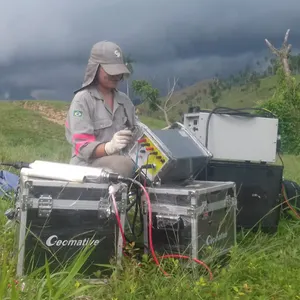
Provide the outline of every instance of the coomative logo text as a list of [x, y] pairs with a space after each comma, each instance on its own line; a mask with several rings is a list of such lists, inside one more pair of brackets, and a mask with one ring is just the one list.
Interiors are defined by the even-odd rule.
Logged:
[[101, 240], [94, 240], [90, 238], [78, 239], [63, 240], [59, 239], [57, 235], [52, 235], [46, 240], [46, 244], [48, 247], [55, 246], [85, 246], [89, 245], [96, 246], [100, 243]]

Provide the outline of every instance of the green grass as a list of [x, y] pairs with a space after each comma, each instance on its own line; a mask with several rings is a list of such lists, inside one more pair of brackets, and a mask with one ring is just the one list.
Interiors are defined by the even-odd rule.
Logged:
[[160, 120], [145, 116], [141, 116], [139, 117], [141, 121], [142, 122], [148, 126], [149, 128], [154, 129], [161, 129], [165, 127], [166, 127], [166, 125], [164, 121]]
[[0, 156], [0, 161], [30, 161], [33, 159], [46, 159], [58, 161], [66, 161], [70, 156], [70, 149], [64, 137], [64, 127], [46, 120], [37, 112], [35, 112], [23, 109], [19, 104], [1, 103], [0, 106], [1, 125], [0, 138], [1, 147]]
[[[0, 117], [1, 123], [0, 140], [1, 146], [0, 157], [0, 161], [30, 161], [34, 158], [35, 159], [51, 160], [63, 162], [67, 162], [70, 158], [70, 146], [66, 141], [64, 133], [64, 127], [47, 120], [37, 112], [25, 109], [21, 106], [25, 103], [20, 101], [12, 103], [8, 102], [0, 102]], [[41, 104], [59, 110], [66, 110], [70, 104], [58, 101], [28, 101], [32, 104]], [[153, 119], [153, 118], [141, 116], [141, 121], [153, 129], [161, 128], [165, 126], [163, 121]]]
[[[241, 299], [285, 299], [300, 299], [300, 287], [299, 283], [300, 273], [300, 221], [282, 219], [277, 235], [271, 236], [263, 233], [240, 235], [237, 247], [233, 249], [227, 265], [221, 267], [219, 263], [211, 265], [215, 280], [209, 281], [206, 273], [188, 274], [186, 270], [180, 268], [176, 261], [171, 261], [168, 270], [173, 270], [170, 278], [164, 277], [152, 261], [144, 261], [143, 265], [139, 266], [133, 261], [124, 260], [124, 269], [115, 271], [106, 285], [91, 285], [85, 282], [77, 272], [85, 259], [85, 252], [69, 268], [60, 273], [51, 273], [46, 268], [44, 277], [40, 273], [25, 278], [25, 288], [24, 293], [14, 287], [16, 256], [14, 249], [14, 229], [5, 229], [6, 220], [2, 212], [10, 206], [9, 200], [0, 200], [0, 295], [0, 299], [104, 299], [124, 300], [135, 299]], [[8, 103], [0, 103], [0, 112], [1, 127], [0, 136], [0, 159], [8, 161], [20, 160], [31, 161], [38, 159], [43, 159], [59, 161], [68, 161], [70, 152], [69, 146], [65, 141], [63, 127], [46, 120], [37, 113], [25, 110], [19, 105]], [[285, 169], [284, 173], [286, 178], [300, 182], [300, 158], [293, 156], [284, 156]], [[148, 126], [161, 127], [152, 119], [148, 119]], [[12, 288], [8, 288], [8, 284], [12, 284]]]

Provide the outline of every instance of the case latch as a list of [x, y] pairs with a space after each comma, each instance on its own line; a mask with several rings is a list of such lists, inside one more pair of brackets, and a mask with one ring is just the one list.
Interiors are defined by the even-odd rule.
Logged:
[[235, 197], [228, 195], [227, 195], [225, 199], [225, 203], [227, 204], [225, 204], [227, 209], [229, 209], [233, 206], [236, 207], [237, 205], [237, 201], [236, 197]]
[[49, 195], [42, 195], [39, 197], [38, 204], [38, 216], [41, 217], [49, 217], [52, 210], [53, 204], [53, 200], [51, 196]]
[[181, 221], [180, 217], [178, 216], [166, 215], [158, 214], [156, 215], [156, 219], [157, 225], [156, 223], [157, 229], [166, 229], [179, 230]]
[[109, 198], [105, 198], [101, 197], [99, 202], [98, 205], [98, 218], [101, 219], [106, 219], [110, 217], [112, 213], [112, 211], [110, 203], [108, 199]]

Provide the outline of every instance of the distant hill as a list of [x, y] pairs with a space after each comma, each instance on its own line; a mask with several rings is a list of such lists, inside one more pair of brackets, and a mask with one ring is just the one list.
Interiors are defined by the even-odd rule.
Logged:
[[[275, 90], [276, 80], [276, 76], [271, 76], [269, 77], [261, 78], [259, 87], [249, 86], [247, 89], [246, 85], [237, 86], [233, 86], [222, 91], [220, 98], [217, 103], [217, 106], [224, 106], [232, 108], [241, 108], [252, 107], [256, 104], [258, 100], [266, 100], [272, 97]], [[197, 105], [205, 109], [210, 109], [214, 107], [214, 105], [209, 94], [209, 84], [213, 82], [213, 80], [205, 80], [207, 81], [202, 81], [191, 86], [175, 92], [170, 102], [174, 103], [181, 102], [168, 113], [171, 121], [180, 120], [182, 114], [188, 112], [188, 107]], [[163, 114], [159, 111], [155, 112], [149, 112], [145, 103], [137, 106], [141, 114], [147, 116], [164, 120]], [[300, 80], [300, 74], [295, 77]]]
[[[0, 110], [4, 108], [24, 110], [27, 111], [31, 111], [35, 112], [44, 119], [57, 124], [64, 126], [67, 112], [70, 106], [70, 102], [59, 101], [51, 100], [53, 101], [39, 100], [24, 100], [20, 101], [0, 101]], [[165, 127], [165, 122], [161, 120], [145, 116], [141, 116], [140, 118], [142, 122], [148, 126], [153, 129], [157, 129]]]
[[[220, 92], [220, 96], [216, 104], [218, 106], [224, 106], [232, 108], [241, 108], [252, 107], [260, 100], [268, 100], [274, 93], [276, 85], [276, 76], [268, 76], [270, 77], [259, 78], [259, 85], [256, 85], [251, 82], [247, 84], [239, 83], [229, 83], [225, 81], [222, 83], [225, 85]], [[173, 104], [178, 103], [168, 114], [171, 122], [182, 120], [182, 115], [188, 111], [189, 106], [199, 106], [203, 109], [212, 109], [214, 106], [210, 93], [210, 86], [216, 79], [212, 79], [199, 82], [193, 85], [175, 92], [169, 102]], [[56, 120], [56, 123], [63, 124], [66, 110], [67, 110], [71, 102], [57, 101], [40, 101], [35, 100], [31, 101], [20, 101], [25, 108], [29, 108], [39, 112], [51, 120]], [[138, 109], [138, 113], [143, 120], [154, 128], [161, 128], [165, 126], [165, 120], [162, 111], [153, 112], [149, 111], [147, 103], [138, 104], [140, 99], [136, 99], [133, 95], [132, 100]], [[300, 75], [296, 75], [296, 79], [300, 80]], [[15, 102], [9, 100], [7, 102]], [[247, 77], [244, 81], [247, 82]]]

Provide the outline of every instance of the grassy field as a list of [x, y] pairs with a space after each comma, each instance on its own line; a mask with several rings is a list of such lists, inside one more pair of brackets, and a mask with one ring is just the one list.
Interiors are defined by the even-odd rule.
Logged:
[[[261, 79], [261, 86], [256, 90], [250, 88], [248, 91], [242, 91], [243, 86], [234, 87], [230, 90], [226, 90], [222, 92], [221, 97], [217, 104], [219, 106], [223, 106], [233, 108], [238, 108], [253, 107], [257, 102], [259, 100], [263, 101], [269, 99], [274, 94], [276, 85], [277, 78], [275, 75]], [[179, 117], [179, 112], [187, 112], [189, 105], [197, 105], [204, 109], [212, 109], [214, 106], [208, 94], [204, 94], [204, 90], [209, 90], [208, 83], [210, 81], [202, 81], [200, 82], [181, 90], [175, 92], [170, 101], [170, 103], [178, 103], [169, 113], [170, 118], [177, 121]], [[151, 114], [150, 116], [164, 120], [163, 114], [159, 111]], [[146, 106], [144, 103], [141, 107], [141, 111], [145, 111]], [[298, 74], [295, 78], [299, 81], [300, 77]], [[188, 102], [184, 101], [188, 97]]]
[[[0, 229], [2, 233], [0, 237], [0, 299], [79, 299], [83, 300], [96, 299], [122, 300], [137, 299], [254, 299], [262, 300], [271, 299], [300, 299], [300, 287], [299, 283], [300, 273], [300, 221], [282, 219], [277, 234], [271, 236], [263, 233], [239, 235], [238, 246], [232, 250], [230, 259], [226, 265], [222, 267], [217, 263], [210, 265], [215, 279], [211, 282], [206, 274], [189, 274], [180, 268], [176, 261], [171, 261], [172, 276], [168, 278], [161, 273], [152, 261], [145, 260], [142, 266], [138, 266], [134, 261], [124, 260], [124, 271], [115, 271], [107, 284], [98, 285], [86, 283], [77, 273], [77, 269], [83, 261], [84, 257], [79, 257], [75, 265], [64, 273], [46, 274], [43, 278], [40, 273], [25, 279], [25, 288], [23, 292], [14, 283], [15, 276], [16, 256], [13, 250], [14, 236], [14, 231], [5, 226], [6, 220], [2, 213], [11, 206], [10, 201], [2, 199], [0, 203]], [[0, 117], [1, 123], [0, 144], [0, 161], [32, 161], [38, 159], [61, 161], [67, 161], [71, 152], [65, 140], [63, 127], [45, 119], [39, 112], [23, 109], [20, 103], [0, 103]], [[300, 158], [293, 156], [284, 156], [285, 170], [285, 178], [300, 181]], [[57, 102], [54, 109], [60, 110], [64, 104]], [[153, 119], [143, 120], [151, 126]], [[49, 102], [49, 107], [54, 105]]]
[[[70, 148], [65, 139], [64, 131], [64, 127], [59, 124], [46, 120], [45, 117], [55, 120], [59, 123], [64, 123], [65, 112], [70, 104], [64, 102], [54, 101], [41, 102], [35, 101], [27, 102], [27, 107], [39, 110], [23, 109], [25, 102], [19, 101], [17, 102], [0, 102], [1, 125], [0, 140], [1, 146], [0, 161], [14, 161], [18, 160], [29, 161], [33, 159], [48, 159], [63, 162], [68, 161], [71, 153]], [[152, 128], [161, 128], [165, 126], [164, 122], [143, 116], [140, 120]]]

